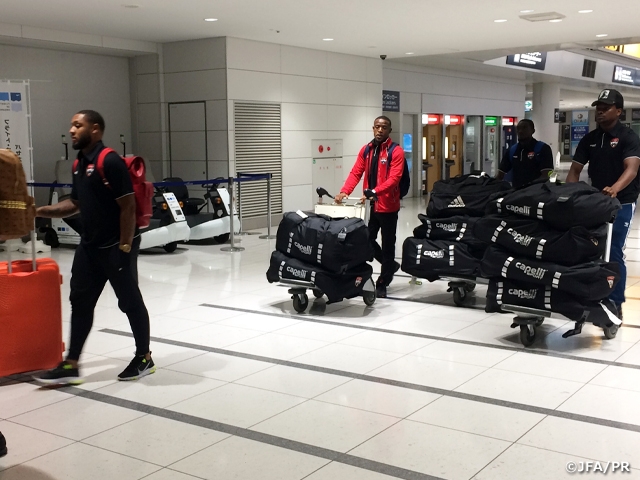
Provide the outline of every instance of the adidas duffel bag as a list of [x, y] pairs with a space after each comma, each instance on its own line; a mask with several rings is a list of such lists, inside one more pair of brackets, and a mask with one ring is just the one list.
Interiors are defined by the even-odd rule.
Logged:
[[373, 260], [373, 248], [369, 239], [369, 231], [363, 220], [359, 218], [334, 218], [309, 212], [286, 212], [277, 230], [276, 249], [290, 257], [299, 259], [308, 264], [318, 265], [331, 272], [339, 273], [366, 262]]
[[474, 277], [478, 275], [480, 260], [474, 257], [469, 251], [468, 247], [463, 243], [438, 240], [418, 239], [410, 236], [403, 242], [402, 265], [402, 270], [410, 275], [426, 279], [432, 282], [444, 276], [469, 276]]

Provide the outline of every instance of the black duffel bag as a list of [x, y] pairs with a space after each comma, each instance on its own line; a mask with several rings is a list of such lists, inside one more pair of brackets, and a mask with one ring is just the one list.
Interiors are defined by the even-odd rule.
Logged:
[[484, 215], [487, 205], [494, 196], [500, 196], [511, 190], [511, 186], [508, 182], [497, 180], [482, 172], [477, 172], [452, 178], [448, 180], [441, 180], [434, 183], [427, 208], [427, 216], [431, 218], [441, 218], [464, 215], [479, 217]]
[[[509, 280], [491, 280], [488, 287], [485, 311], [491, 313], [509, 311], [508, 305], [512, 305], [561, 314], [574, 321], [584, 320], [602, 327], [611, 325], [616, 313], [615, 307], [608, 300], [598, 301], [579, 298], [560, 290], [524, 282], [517, 282]], [[605, 309], [609, 310], [609, 315]]]
[[468, 247], [463, 243], [438, 240], [418, 239], [410, 236], [403, 242], [402, 265], [402, 270], [410, 275], [426, 279], [431, 282], [443, 277], [451, 276], [474, 277], [478, 275], [480, 260], [474, 257], [469, 251]]
[[579, 264], [572, 266], [562, 266], [555, 263], [545, 262], [531, 259], [520, 256], [514, 256], [497, 246], [491, 246], [486, 252], [481, 264], [482, 275], [487, 278], [496, 278], [501, 277], [509, 280], [536, 284], [566, 292], [577, 297], [593, 300], [600, 300], [608, 297], [619, 280], [619, 267], [617, 263], [609, 263], [598, 261]]
[[601, 258], [605, 254], [607, 233], [608, 228], [606, 224], [594, 229], [587, 229], [583, 227], [573, 227], [565, 231], [556, 230], [542, 222], [537, 220], [514, 216], [490, 215], [478, 220], [474, 226], [474, 236], [484, 242], [497, 244], [514, 254], [525, 257], [569, 266], [596, 260]]
[[334, 273], [315, 265], [310, 265], [297, 259], [289, 257], [277, 250], [272, 253], [269, 268], [266, 275], [269, 283], [276, 283], [282, 280], [292, 280], [312, 283], [327, 296], [329, 302], [336, 302], [346, 299], [361, 296], [364, 285], [372, 277], [373, 270], [370, 264], [363, 263], [348, 270], [341, 274]]
[[373, 248], [369, 238], [369, 231], [363, 220], [359, 218], [334, 218], [309, 212], [285, 212], [277, 232], [276, 249], [290, 257], [296, 258], [312, 265], [319, 265], [331, 272], [340, 273], [360, 264], [373, 260]]
[[619, 201], [603, 194], [597, 189], [583, 182], [559, 184], [549, 182], [536, 183], [508, 194], [501, 198], [492, 200], [487, 207], [487, 213], [515, 214], [544, 221], [556, 229], [565, 230], [575, 226], [582, 226], [588, 228], [596, 227], [613, 220], [621, 207]]
[[441, 240], [462, 242], [468, 246], [471, 253], [475, 256], [481, 258], [488, 245], [474, 237], [473, 232], [473, 226], [479, 217], [459, 216], [432, 219], [420, 213], [418, 217], [422, 224], [414, 229], [413, 236], [420, 239]]

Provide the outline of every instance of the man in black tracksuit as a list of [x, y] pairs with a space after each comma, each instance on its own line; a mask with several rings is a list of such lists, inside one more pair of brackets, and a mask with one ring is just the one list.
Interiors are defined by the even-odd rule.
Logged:
[[107, 281], [112, 285], [118, 299], [118, 306], [128, 317], [136, 343], [136, 355], [126, 369], [118, 375], [118, 380], [134, 380], [155, 372], [155, 368], [149, 348], [150, 338], [149, 316], [138, 285], [137, 274], [137, 258], [140, 242], [140, 235], [136, 225], [136, 205], [131, 178], [125, 163], [117, 153], [111, 152], [102, 157], [103, 172], [99, 167], [101, 152], [105, 147], [102, 138], [105, 126], [102, 116], [95, 111], [83, 110], [73, 117], [70, 132], [74, 149], [79, 150], [73, 173], [73, 186], [71, 198], [54, 205], [37, 208], [37, 216], [49, 218], [64, 218], [80, 211], [83, 228], [80, 245], [76, 249], [72, 269], [70, 301], [72, 306], [70, 347], [66, 359], [55, 368], [35, 378], [40, 383], [49, 385], [74, 384], [82, 383], [78, 368], [78, 362], [85, 342], [92, 327], [95, 306]]

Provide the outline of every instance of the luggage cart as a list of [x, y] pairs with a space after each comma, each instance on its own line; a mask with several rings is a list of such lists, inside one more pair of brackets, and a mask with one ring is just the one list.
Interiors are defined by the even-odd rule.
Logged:
[[447, 292], [452, 292], [454, 304], [459, 307], [464, 307], [468, 294], [476, 289], [476, 285], [488, 285], [488, 280], [482, 277], [462, 276], [445, 276], [440, 278], [440, 280], [448, 281], [448, 287]]
[[[315, 213], [329, 216], [333, 218], [360, 218], [368, 225], [370, 214], [370, 202], [360, 203], [360, 198], [349, 197], [345, 199], [343, 203], [323, 203], [323, 195], [330, 196], [324, 188], [318, 188], [319, 199], [314, 208]], [[313, 282], [299, 281], [288, 279], [281, 279], [278, 286], [289, 287], [288, 293], [291, 295], [294, 309], [299, 313], [303, 313], [307, 308], [309, 304], [309, 299], [307, 294], [307, 290], [311, 290], [315, 298], [322, 298], [324, 294]], [[376, 293], [373, 278], [369, 278], [363, 286], [362, 295], [364, 303], [368, 306], [372, 306], [376, 300]]]
[[[550, 318], [552, 312], [546, 310], [536, 309], [520, 306], [508, 304], [502, 304], [501, 306], [505, 313], [510, 312], [516, 314], [510, 328], [520, 328], [520, 340], [524, 347], [529, 347], [534, 343], [536, 338], [536, 329], [544, 323], [545, 318]], [[610, 305], [612, 311], [609, 317], [609, 321], [605, 324], [596, 324], [603, 329], [603, 333], [606, 339], [611, 339], [615, 338], [621, 323], [619, 319], [611, 317], [618, 314], [615, 306]], [[575, 322], [575, 327], [561, 335], [564, 339], [581, 333], [583, 325], [587, 320], [589, 316], [589, 312], [585, 312], [581, 318]], [[609, 262], [613, 225], [611, 221], [608, 225], [607, 239], [604, 260]]]

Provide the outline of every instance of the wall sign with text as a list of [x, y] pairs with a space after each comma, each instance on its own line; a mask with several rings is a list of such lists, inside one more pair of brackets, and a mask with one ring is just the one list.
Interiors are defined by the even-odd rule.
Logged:
[[506, 64], [517, 66], [534, 69], [541, 70], [545, 69], [547, 54], [546, 52], [532, 52], [526, 53], [512, 55], [508, 55], [506, 59]]
[[400, 112], [400, 91], [395, 91], [383, 90], [382, 101], [382, 107], [383, 111]]
[[635, 86], [640, 86], [640, 71], [634, 68], [619, 65], [615, 65], [614, 68], [613, 77], [612, 81], [619, 84]]

